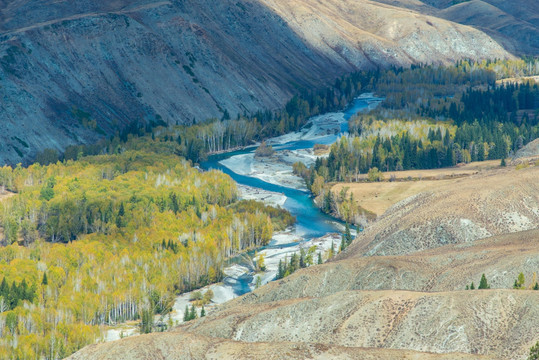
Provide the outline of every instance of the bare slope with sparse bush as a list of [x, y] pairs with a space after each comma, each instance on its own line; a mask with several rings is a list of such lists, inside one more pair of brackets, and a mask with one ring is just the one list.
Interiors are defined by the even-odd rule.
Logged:
[[443, 360], [487, 359], [486, 357], [459, 353], [443, 354], [425, 353], [407, 350], [344, 347], [335, 345], [316, 344], [293, 342], [273, 342], [269, 343], [257, 342], [243, 342], [197, 335], [178, 330], [172, 332], [146, 335], [134, 338], [128, 338], [118, 342], [89, 346], [82, 351], [73, 355], [68, 359], [77, 360], [95, 359], [106, 360], [128, 359], [133, 360], [156, 360], [217, 359], [221, 360], [252, 359], [264, 360], [269, 359], [279, 360], [304, 359], [331, 359], [384, 360], [407, 359]]
[[539, 227], [539, 166], [518, 170], [510, 168], [486, 172], [453, 181], [405, 199], [394, 205], [360, 236], [349, 250], [350, 253], [373, 255], [401, 255], [449, 244], [468, 243], [490, 236], [533, 229]]

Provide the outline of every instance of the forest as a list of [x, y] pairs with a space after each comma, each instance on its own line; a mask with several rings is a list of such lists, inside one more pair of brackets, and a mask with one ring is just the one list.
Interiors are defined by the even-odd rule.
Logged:
[[[130, 320], [143, 320], [156, 314], [165, 314], [170, 310], [175, 295], [219, 281], [227, 258], [243, 251], [267, 244], [274, 231], [290, 226], [295, 220], [288, 212], [258, 203], [238, 200], [235, 183], [227, 176], [217, 171], [199, 172], [186, 160], [170, 153], [170, 149], [159, 148], [160, 141], [147, 136], [126, 143], [116, 154], [89, 156], [43, 166], [37, 163], [28, 167], [0, 168], [0, 229], [4, 245], [0, 250], [0, 358], [11, 359], [40, 358], [55, 359], [64, 357], [100, 338], [107, 326]], [[144, 150], [133, 150], [145, 143]]]
[[[428, 169], [453, 166], [458, 163], [506, 158], [517, 151], [530, 141], [539, 137], [539, 84], [532, 82], [516, 84], [491, 85], [496, 75], [486, 70], [478, 70], [478, 82], [469, 82], [465, 76], [457, 76], [465, 69], [458, 66], [447, 68], [418, 67], [404, 71], [395, 77], [390, 77], [395, 87], [390, 86], [385, 74], [380, 81], [386, 86], [399, 89], [399, 96], [390, 92], [382, 107], [370, 114], [356, 116], [349, 121], [350, 136], [342, 138], [331, 147], [329, 156], [325, 159], [319, 158], [311, 171], [301, 171], [309, 186], [313, 185], [317, 177], [322, 176], [323, 182], [334, 181], [358, 181], [358, 174], [365, 174], [372, 168], [388, 171], [418, 169]], [[447, 81], [440, 81], [442, 90], [435, 95], [436, 86], [429, 82], [423, 87], [420, 81], [432, 81], [438, 77]], [[446, 92], [447, 83], [455, 83], [453, 89], [457, 93], [440, 98], [439, 94]], [[409, 79], [415, 79], [415, 83], [408, 86]], [[400, 98], [407, 99], [403, 107]], [[418, 92], [424, 95], [416, 99]], [[444, 69], [449, 75], [445, 76]]]

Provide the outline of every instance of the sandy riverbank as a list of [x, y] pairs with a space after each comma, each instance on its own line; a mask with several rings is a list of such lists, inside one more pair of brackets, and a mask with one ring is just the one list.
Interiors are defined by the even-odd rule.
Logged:
[[263, 202], [267, 205], [270, 205], [276, 207], [283, 207], [285, 202], [286, 202], [287, 198], [284, 194], [265, 190], [245, 185], [238, 184], [238, 189], [241, 199], [248, 200], [255, 200]]
[[280, 151], [273, 156], [260, 159], [255, 157], [253, 153], [247, 154], [243, 154], [234, 156], [220, 162], [223, 165], [238, 174], [257, 178], [266, 182], [273, 184], [300, 190], [307, 191], [303, 179], [293, 174], [292, 165], [282, 161], [280, 155]]
[[346, 123], [344, 112], [335, 112], [312, 117], [300, 131], [287, 134], [267, 140], [267, 143], [273, 146], [283, 144], [294, 141], [307, 140], [322, 140], [319, 142], [324, 143], [333, 142], [336, 136], [341, 130], [342, 124]]

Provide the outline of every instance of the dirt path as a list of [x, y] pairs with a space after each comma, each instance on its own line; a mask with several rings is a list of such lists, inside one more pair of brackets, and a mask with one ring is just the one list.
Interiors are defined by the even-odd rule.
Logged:
[[79, 14], [67, 17], [51, 20], [20, 28], [7, 31], [3, 33], [0, 33], [0, 36], [6, 36], [13, 35], [48, 26], [59, 23], [65, 21], [71, 21], [91, 17], [104, 16], [110, 14], [115, 14], [117, 15], [126, 14], [142, 10], [150, 9], [172, 4], [168, 1], [162, 1], [154, 3], [143, 5], [136, 7], [128, 9], [116, 11], [102, 12], [90, 12], [92, 13]]

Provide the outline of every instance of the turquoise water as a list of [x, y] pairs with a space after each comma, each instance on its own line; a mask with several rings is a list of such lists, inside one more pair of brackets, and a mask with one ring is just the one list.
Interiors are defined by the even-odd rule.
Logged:
[[[287, 198], [283, 207], [297, 218], [296, 228], [297, 232], [307, 239], [324, 236], [328, 233], [340, 232], [340, 221], [323, 213], [316, 207], [310, 194], [303, 191], [269, 183], [253, 177], [239, 175], [218, 162], [236, 155], [254, 152], [255, 147], [243, 150], [210, 156], [208, 160], [202, 163], [201, 167], [206, 170], [213, 169], [218, 169], [232, 177], [237, 183], [274, 192], [283, 193]], [[330, 144], [336, 141], [339, 135], [330, 135], [325, 137], [314, 140], [305, 140], [293, 141], [273, 147], [278, 150], [294, 150], [311, 148], [316, 144]], [[368, 100], [378, 100], [378, 98], [356, 99], [345, 111], [345, 119], [348, 120], [354, 115], [368, 107]], [[348, 130], [348, 124], [346, 120], [341, 127], [341, 134]]]

